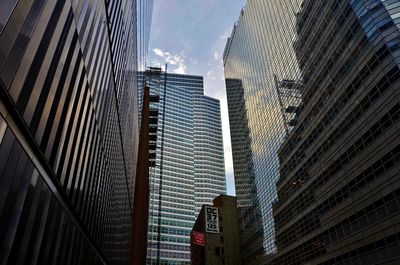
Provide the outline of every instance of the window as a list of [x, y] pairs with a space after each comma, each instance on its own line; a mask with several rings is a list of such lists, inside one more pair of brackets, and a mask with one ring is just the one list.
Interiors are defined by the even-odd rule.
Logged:
[[217, 247], [215, 249], [215, 254], [216, 256], [220, 256], [220, 249], [221, 248]]

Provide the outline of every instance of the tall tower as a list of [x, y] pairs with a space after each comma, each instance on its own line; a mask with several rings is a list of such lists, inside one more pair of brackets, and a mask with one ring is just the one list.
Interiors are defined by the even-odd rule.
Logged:
[[[288, 0], [278, 1], [248, 0], [225, 47], [224, 60], [232, 143], [234, 168], [238, 202], [241, 211], [243, 264], [358, 264], [399, 263], [399, 252], [392, 250], [399, 246], [398, 207], [397, 200], [400, 186], [399, 105], [398, 89], [400, 80], [399, 57], [400, 37], [398, 16], [400, 3], [396, 1], [335, 1]], [[257, 228], [260, 219], [247, 217], [259, 215], [263, 223], [262, 230]], [[258, 240], [261, 236], [263, 242], [260, 247]]]
[[203, 80], [201, 76], [171, 74], [165, 72], [155, 75], [149, 71], [139, 75], [140, 82], [144, 82], [146, 75], [150, 89], [150, 96], [159, 96], [159, 102], [151, 104], [150, 109], [158, 112], [157, 133], [153, 136], [155, 151], [150, 169], [150, 204], [148, 250], [148, 264], [190, 264], [190, 232], [195, 221], [199, 204], [210, 203], [217, 195], [225, 193], [225, 174], [219, 101], [203, 95]]
[[283, 143], [279, 151], [281, 175], [277, 184], [278, 200], [274, 206], [277, 252], [273, 264], [300, 264], [308, 262], [322, 264], [396, 264], [400, 262], [400, 253], [392, 250], [400, 245], [399, 208], [398, 203], [400, 188], [400, 98], [398, 92], [400, 85], [400, 67], [399, 63], [400, 41], [399, 21], [395, 19], [399, 14], [400, 3], [392, 1], [303, 1], [301, 8], [295, 16], [296, 38], [293, 45], [303, 78], [301, 89], [302, 101], [296, 125]]
[[152, 20], [152, 14], [153, 10], [154, 0], [136, 0], [137, 4], [137, 44], [138, 48], [137, 49], [138, 71], [144, 71], [146, 64], [149, 43], [150, 37], [150, 31]]
[[135, 180], [138, 136], [137, 81], [137, 4], [135, 0], [84, 1], [57, 0], [47, 1], [2, 1], [0, 11], [0, 192], [0, 264], [128, 264], [130, 255], [133, 192]]
[[293, 41], [285, 39], [284, 35], [295, 31], [294, 23], [290, 24], [291, 14], [296, 13], [293, 4], [302, 1], [275, 1], [249, 0], [241, 12], [239, 19], [233, 28], [231, 35], [227, 41], [224, 52], [224, 66], [231, 134], [233, 161], [236, 191], [240, 213], [240, 218], [242, 242], [242, 264], [262, 264], [265, 255], [270, 255], [276, 252], [275, 237], [275, 229], [272, 211], [272, 204], [277, 198], [277, 192], [275, 184], [279, 177], [279, 161], [277, 153], [283, 140], [292, 127], [282, 121], [287, 118], [282, 113], [282, 105], [277, 94], [277, 85], [282, 79], [295, 80], [300, 79], [296, 58], [293, 48], [287, 46], [283, 53], [279, 49], [282, 45], [294, 43], [295, 35], [291, 36]]
[[193, 95], [194, 105], [193, 117], [194, 143], [194, 166], [195, 182], [196, 218], [200, 211], [202, 205], [211, 203], [215, 197], [226, 193], [226, 182], [222, 133], [220, 109], [220, 104], [219, 100], [203, 95], [203, 88], [197, 87], [194, 91]]

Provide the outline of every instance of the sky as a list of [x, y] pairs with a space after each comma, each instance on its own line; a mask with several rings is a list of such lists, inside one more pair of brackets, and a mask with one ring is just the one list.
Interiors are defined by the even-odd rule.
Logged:
[[245, 6], [247, 0], [155, 0], [154, 5], [149, 47], [149, 55], [148, 62], [153, 66], [168, 63], [168, 72], [184, 74], [199, 75], [204, 76], [204, 83], [205, 95], [220, 99], [225, 158], [225, 167], [227, 178], [227, 194], [235, 196], [230, 135], [225, 86], [224, 80], [222, 56], [226, 41], [232, 30], [234, 23], [238, 20], [241, 9]]

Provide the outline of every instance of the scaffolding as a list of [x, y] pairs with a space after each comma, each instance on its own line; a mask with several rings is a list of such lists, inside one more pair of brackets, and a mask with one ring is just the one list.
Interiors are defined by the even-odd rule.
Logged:
[[[150, 120], [149, 125], [149, 165], [150, 187], [150, 209], [149, 224], [151, 224], [147, 239], [148, 245], [148, 257], [154, 258], [156, 251], [156, 263], [160, 264], [161, 234], [161, 214], [163, 165], [164, 133], [166, 96], [167, 82], [167, 65], [165, 65], [165, 70], [162, 71], [161, 67], [147, 67], [145, 74], [145, 86], [149, 87], [150, 94], [149, 97], [149, 116]], [[157, 166], [157, 152], [159, 156], [158, 159], [159, 163]]]
[[274, 77], [275, 85], [278, 96], [278, 100], [280, 105], [280, 109], [287, 137], [292, 129], [298, 122], [298, 117], [303, 107], [302, 98], [302, 89], [304, 85], [301, 81], [295, 80], [285, 79], [279, 80], [275, 74]]
[[160, 100], [160, 96], [158, 92], [151, 89], [152, 86], [155, 82], [158, 86], [162, 81], [162, 71], [160, 67], [147, 67], [145, 74], [145, 86], [149, 88], [150, 93], [149, 98], [149, 119], [150, 117], [149, 126], [149, 167], [156, 167], [156, 155], [158, 124], [159, 108], [158, 104]]

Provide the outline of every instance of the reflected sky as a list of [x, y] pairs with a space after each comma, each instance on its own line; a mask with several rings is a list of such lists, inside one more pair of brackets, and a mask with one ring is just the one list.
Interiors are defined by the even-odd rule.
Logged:
[[[285, 136], [284, 124], [275, 86], [274, 75], [281, 79], [301, 80], [301, 77], [293, 47], [293, 43], [297, 37], [295, 33], [295, 14], [299, 11], [301, 0], [270, 1], [258, 0], [249, 0], [246, 7], [242, 11], [227, 48], [228, 52], [225, 59], [225, 78], [236, 78], [242, 80], [252, 153], [251, 157], [254, 168], [255, 183], [257, 187], [257, 197], [262, 215], [264, 235], [264, 241], [263, 245], [267, 254], [276, 252], [273, 214], [272, 209], [272, 203], [277, 199], [276, 182], [279, 177], [279, 163], [277, 152], [282, 143]], [[234, 149], [236, 144], [231, 142]], [[229, 86], [226, 91], [229, 95]]]

